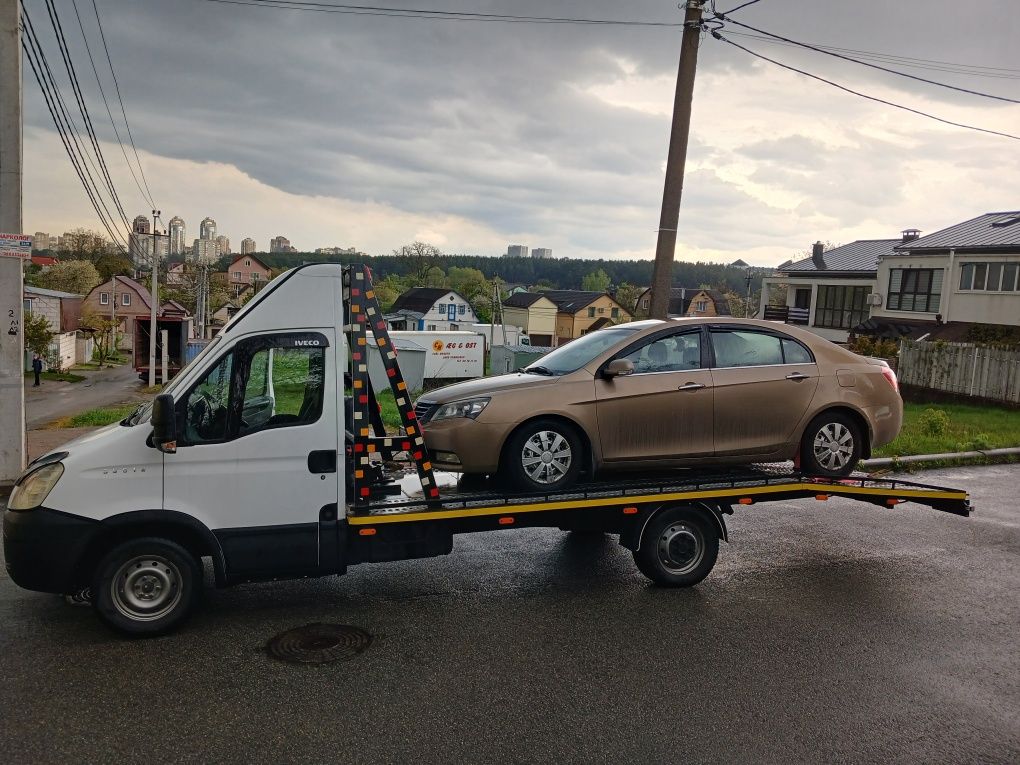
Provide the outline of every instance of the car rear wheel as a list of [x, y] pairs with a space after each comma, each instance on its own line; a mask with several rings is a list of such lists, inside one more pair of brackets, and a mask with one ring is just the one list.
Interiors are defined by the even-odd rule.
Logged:
[[192, 607], [202, 584], [201, 568], [197, 559], [185, 548], [170, 539], [151, 537], [125, 542], [112, 549], [103, 559], [97, 568], [92, 587], [94, 608], [101, 619], [115, 630], [132, 636], [154, 636], [169, 632], [185, 619]]
[[516, 490], [531, 492], [550, 492], [565, 489], [575, 482], [580, 472], [583, 460], [582, 441], [573, 427], [557, 420], [541, 419], [525, 424], [508, 440], [503, 453], [503, 464], [509, 484]]
[[849, 417], [838, 412], [820, 414], [811, 422], [805, 431], [801, 444], [801, 462], [804, 472], [813, 475], [827, 477], [843, 477], [852, 473], [861, 457], [862, 449], [862, 438], [859, 426]]

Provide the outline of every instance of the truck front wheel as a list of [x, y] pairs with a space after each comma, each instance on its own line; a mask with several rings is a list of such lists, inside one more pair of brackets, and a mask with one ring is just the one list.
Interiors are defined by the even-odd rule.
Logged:
[[695, 585], [705, 578], [714, 566], [718, 555], [719, 537], [716, 527], [704, 513], [692, 508], [670, 508], [657, 513], [648, 522], [641, 536], [639, 547], [633, 554], [636, 565], [645, 576], [661, 585], [675, 587], [686, 587]]
[[166, 538], [148, 537], [125, 542], [113, 548], [98, 565], [92, 587], [93, 603], [99, 617], [114, 630], [133, 636], [154, 636], [169, 632], [185, 619], [192, 607], [202, 583], [201, 569], [198, 560], [180, 544]]

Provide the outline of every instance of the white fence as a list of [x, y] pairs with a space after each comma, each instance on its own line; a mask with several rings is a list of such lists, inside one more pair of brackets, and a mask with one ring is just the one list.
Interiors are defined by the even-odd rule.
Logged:
[[901, 342], [897, 373], [898, 379], [902, 384], [1011, 403], [1020, 403], [1020, 351], [982, 347], [964, 343], [921, 342], [906, 340]]

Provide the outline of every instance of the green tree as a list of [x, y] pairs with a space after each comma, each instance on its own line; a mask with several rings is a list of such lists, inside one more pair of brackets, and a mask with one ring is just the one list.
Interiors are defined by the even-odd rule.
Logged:
[[36, 281], [40, 287], [81, 295], [86, 295], [96, 286], [101, 283], [100, 276], [95, 266], [87, 260], [72, 260], [60, 262], [52, 266], [46, 271], [38, 275]]
[[50, 345], [56, 334], [47, 318], [40, 314], [32, 314], [26, 312], [24, 326], [24, 336], [26, 349], [41, 356], [47, 356]]
[[393, 255], [402, 263], [404, 273], [409, 274], [415, 283], [411, 286], [425, 286], [431, 268], [436, 266], [436, 261], [444, 255], [436, 246], [420, 241], [416, 241], [393, 251]]
[[644, 291], [644, 288], [625, 282], [617, 288], [615, 299], [631, 314], [635, 316], [636, 304], [637, 300]]
[[581, 282], [581, 289], [586, 291], [605, 292], [611, 282], [610, 276], [601, 268], [591, 272], [584, 276]]
[[94, 263], [100, 277], [101, 283], [107, 281], [112, 277], [116, 275], [132, 276], [133, 272], [133, 264], [128, 258], [112, 253], [108, 253], [100, 256]]
[[100, 366], [115, 353], [117, 341], [117, 331], [121, 322], [100, 314], [90, 309], [85, 309], [79, 320], [79, 328], [94, 340], [96, 360]]
[[112, 248], [110, 242], [98, 232], [82, 228], [76, 228], [64, 235], [63, 241], [58, 250], [61, 260], [85, 260], [95, 263], [103, 256], [109, 254]]
[[447, 282], [450, 288], [458, 292], [470, 302], [474, 301], [476, 297], [480, 295], [491, 298], [492, 292], [492, 284], [478, 268], [451, 266], [447, 273]]
[[424, 281], [417, 286], [433, 287], [435, 288], [448, 286], [447, 277], [443, 269], [437, 266], [433, 266], [428, 269]]

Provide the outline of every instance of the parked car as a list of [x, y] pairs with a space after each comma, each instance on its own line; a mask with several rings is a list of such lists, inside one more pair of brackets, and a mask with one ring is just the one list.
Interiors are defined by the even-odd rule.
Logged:
[[435, 467], [470, 474], [497, 474], [521, 491], [555, 491], [573, 484], [582, 473], [615, 468], [664, 468], [677, 466], [798, 460], [804, 472], [821, 476], [845, 476], [876, 447], [892, 441], [901, 427], [902, 405], [894, 372], [883, 362], [863, 357], [799, 328], [759, 320], [711, 318], [640, 321], [597, 330], [552, 351], [522, 372], [455, 384], [426, 393], [415, 405]]

